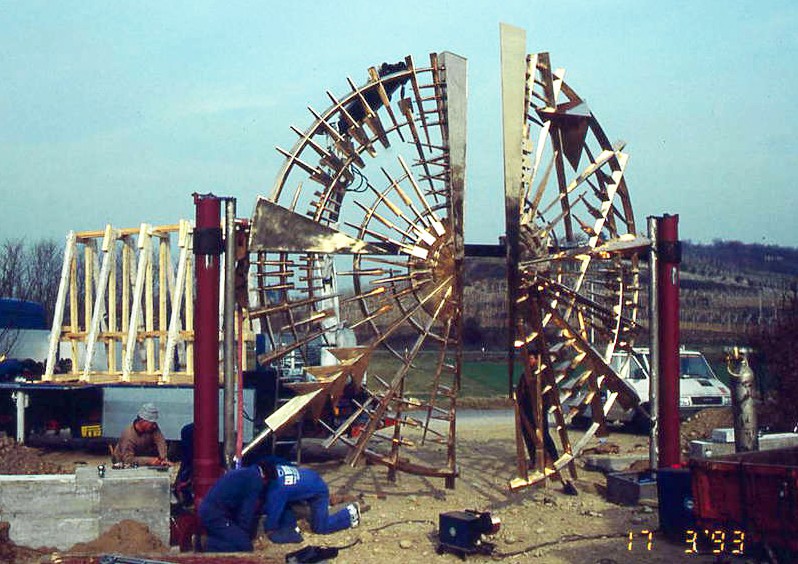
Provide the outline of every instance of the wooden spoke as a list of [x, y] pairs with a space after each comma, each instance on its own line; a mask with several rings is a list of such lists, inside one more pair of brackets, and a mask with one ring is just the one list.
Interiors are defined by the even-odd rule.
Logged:
[[[447, 356], [459, 357], [462, 298], [462, 210], [465, 152], [465, 59], [449, 53], [430, 55], [430, 68], [418, 68], [411, 57], [368, 69], [367, 80], [362, 86], [347, 78], [349, 90], [340, 95], [326, 92], [331, 106], [320, 112], [309, 108], [314, 122], [305, 129], [291, 127], [297, 141], [290, 150], [277, 149], [286, 158], [262, 212], [251, 224], [261, 251], [253, 265], [259, 303], [251, 308], [252, 317], [260, 320], [272, 346], [259, 359], [276, 366], [294, 353], [311, 362], [311, 349], [319, 342], [334, 352], [355, 339], [369, 359], [380, 355], [394, 375], [387, 384], [370, 370], [365, 386], [360, 380], [345, 393], [364, 393], [371, 399], [358, 403], [355, 412], [336, 422], [322, 417], [324, 402], [334, 402], [343, 390], [346, 370], [329, 372], [327, 366], [305, 368], [316, 380], [292, 384], [295, 393], [314, 394], [312, 400], [292, 402], [291, 412], [273, 418], [275, 426], [296, 420], [304, 410], [330, 434], [326, 444], [341, 443], [352, 447], [352, 463], [364, 458], [387, 465], [392, 479], [398, 470], [443, 476], [450, 488], [456, 475], [454, 424], [460, 365], [447, 360]], [[419, 381], [418, 371], [431, 353], [436, 358], [434, 370]], [[424, 447], [432, 435], [446, 444], [446, 453]], [[365, 429], [354, 439], [354, 424], [367, 417]], [[342, 268], [344, 257], [335, 254], [352, 254], [352, 268]], [[427, 421], [419, 421], [411, 409], [427, 413]], [[316, 227], [299, 220], [304, 209]], [[315, 190], [301, 190], [309, 179]], [[450, 422], [442, 429], [438, 419]]]
[[[633, 400], [609, 364], [614, 352], [632, 346], [637, 326], [639, 279], [635, 222], [624, 176], [628, 159], [621, 143], [612, 145], [585, 102], [566, 81], [564, 71], [553, 68], [548, 53], [524, 55], [524, 30], [502, 25], [502, 72], [505, 152], [505, 191], [508, 255], [508, 289], [512, 306], [508, 320], [511, 340], [526, 370], [517, 384], [510, 378], [516, 403], [518, 450], [518, 477], [510, 482], [513, 488], [527, 486], [560, 474], [596, 433], [606, 433], [605, 413], [617, 398], [625, 408], [633, 405]], [[593, 420], [586, 437], [574, 445], [568, 437], [567, 422], [588, 410]], [[559, 441], [557, 456], [545, 450], [543, 412], [551, 424], [550, 434]], [[540, 360], [527, 367], [530, 357], [540, 355]], [[536, 461], [533, 468], [527, 467], [530, 456]]]

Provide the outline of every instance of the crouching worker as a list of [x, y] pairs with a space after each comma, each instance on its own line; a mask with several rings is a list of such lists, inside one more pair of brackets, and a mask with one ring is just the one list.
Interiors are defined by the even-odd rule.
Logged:
[[264, 493], [269, 479], [269, 471], [273, 469], [264, 465], [255, 465], [229, 471], [217, 481], [200, 504], [199, 511], [200, 520], [207, 533], [206, 550], [210, 552], [241, 552], [253, 550], [252, 540], [256, 530]]
[[159, 412], [154, 403], [144, 403], [140, 408], [132, 424], [124, 429], [116, 448], [112, 450], [112, 458], [114, 463], [158, 466], [168, 465], [166, 440], [159, 428], [157, 423]]
[[329, 514], [329, 490], [322, 478], [313, 470], [278, 464], [273, 466], [273, 479], [268, 483], [264, 512], [266, 516], [264, 528], [273, 543], [297, 543], [303, 540], [298, 528], [296, 517], [289, 505], [299, 502], [307, 502], [310, 509], [310, 524], [313, 532], [319, 534], [327, 534], [349, 528], [358, 527], [360, 519], [360, 509], [357, 503], [350, 504], [332, 515]]

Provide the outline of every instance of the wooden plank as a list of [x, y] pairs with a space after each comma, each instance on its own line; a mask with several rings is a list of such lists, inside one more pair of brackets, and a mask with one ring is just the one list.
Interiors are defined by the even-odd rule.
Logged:
[[83, 301], [84, 308], [83, 327], [87, 330], [92, 318], [92, 314], [94, 302], [93, 296], [94, 284], [93, 275], [95, 263], [94, 259], [96, 251], [96, 240], [91, 240], [84, 245], [84, 297]]
[[[158, 268], [158, 327], [162, 335], [166, 335], [168, 329], [167, 306], [169, 299], [169, 286], [174, 284], [171, 281], [167, 282], [168, 276], [168, 266], [171, 263], [169, 250], [171, 241], [167, 238], [161, 237], [159, 241]], [[165, 364], [165, 356], [167, 341], [165, 338], [160, 338], [158, 344], [158, 369], [162, 374]]]
[[171, 372], [169, 378], [169, 384], [174, 385], [194, 385], [194, 378], [193, 373], [191, 374], [184, 372]]
[[[109, 335], [116, 334], [118, 326], [117, 311], [117, 260], [116, 253], [117, 249], [116, 238], [109, 250], [111, 264], [108, 285], [108, 325], [107, 332]], [[117, 372], [117, 357], [116, 338], [106, 342], [106, 352], [109, 372]]]
[[[71, 256], [70, 267], [70, 279], [69, 283], [70, 289], [70, 330], [75, 333], [80, 330], [79, 321], [78, 296], [77, 271], [77, 249]], [[79, 353], [79, 348], [77, 342], [71, 341], [71, 353], [72, 367], [71, 371], [74, 375], [78, 373]]]
[[[132, 263], [133, 251], [131, 238], [128, 236], [122, 238], [122, 266], [121, 270], [122, 282], [122, 304], [121, 329], [123, 333], [127, 334], [129, 330], [130, 308], [131, 285]], [[127, 346], [126, 339], [121, 339], [122, 348], [121, 350], [123, 364], [126, 354]]]
[[[106, 230], [94, 230], [80, 231], [76, 232], [76, 238], [81, 241], [100, 238], [104, 236]], [[177, 224], [167, 224], [155, 226], [151, 226], [152, 233], [156, 235], [179, 231], [179, 223]], [[140, 231], [140, 227], [135, 227], [131, 228], [121, 228], [117, 230], [121, 238], [123, 238], [138, 234]]]
[[164, 353], [164, 357], [161, 365], [163, 380], [167, 383], [171, 381], [171, 374], [173, 370], [174, 357], [174, 353], [179, 335], [183, 296], [185, 292], [188, 266], [188, 247], [185, 240], [185, 235], [181, 230], [181, 237], [178, 242], [180, 249], [175, 285], [175, 291], [172, 296], [171, 311], [171, 317], [169, 321], [168, 333], [165, 345]]
[[45, 371], [42, 379], [45, 381], [52, 381], [54, 373], [56, 358], [60, 344], [64, 311], [66, 303], [66, 297], [67, 291], [70, 285], [72, 259], [74, 255], [76, 244], [75, 231], [70, 231], [67, 235], [57, 297], [54, 311], [54, 315], [49, 342], [47, 359]]
[[145, 329], [148, 334], [145, 341], [146, 359], [146, 371], [153, 374], [156, 370], [155, 355], [155, 344], [151, 335], [154, 330], [154, 271], [152, 241], [150, 236], [149, 246], [139, 251], [148, 253], [147, 259], [145, 279]]
[[[92, 363], [96, 347], [98, 332], [100, 328], [100, 319], [104, 312], [103, 302], [105, 301], [112, 260], [111, 259], [115, 249], [114, 242], [116, 238], [116, 234], [109, 224], [108, 224], [103, 240], [102, 251], [104, 255], [97, 282], [96, 297], [95, 305], [88, 330], [88, 336], [85, 343], [86, 349], [85, 360], [82, 379], [86, 379], [92, 370]], [[85, 299], [89, 300], [88, 294]]]
[[133, 291], [131, 311], [126, 341], [126, 346], [122, 370], [122, 381], [130, 381], [133, 367], [133, 359], [135, 352], [139, 322], [141, 314], [141, 303], [144, 292], [145, 280], [150, 253], [151, 245], [151, 236], [149, 224], [142, 224], [137, 242], [139, 250], [138, 262], [136, 272], [136, 279]]
[[265, 424], [273, 433], [277, 433], [286, 426], [296, 420], [310, 405], [314, 401], [322, 395], [322, 390], [317, 390], [308, 394], [293, 397], [286, 403], [266, 418]]

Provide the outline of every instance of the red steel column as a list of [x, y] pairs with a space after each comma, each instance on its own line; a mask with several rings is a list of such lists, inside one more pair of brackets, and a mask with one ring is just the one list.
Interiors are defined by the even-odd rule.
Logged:
[[678, 238], [678, 215], [666, 215], [657, 219], [659, 275], [658, 273], [659, 295], [659, 319], [660, 325], [659, 342], [660, 364], [659, 425], [658, 445], [659, 449], [659, 468], [665, 468], [680, 465], [679, 412], [680, 365], [679, 349], [680, 345], [679, 326], [679, 265], [681, 261], [681, 247]]
[[195, 505], [198, 509], [199, 504], [221, 473], [219, 447], [219, 316], [220, 258], [223, 248], [220, 221], [220, 199], [212, 194], [195, 194], [196, 220], [194, 235], [196, 290], [194, 313], [195, 338], [194, 345], [194, 435], [193, 484], [195, 496]]

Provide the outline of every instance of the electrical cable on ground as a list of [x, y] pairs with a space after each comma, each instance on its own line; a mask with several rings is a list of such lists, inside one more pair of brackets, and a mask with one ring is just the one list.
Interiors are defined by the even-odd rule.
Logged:
[[616, 538], [627, 537], [627, 533], [608, 533], [610, 534], [588, 535], [581, 535], [577, 534], [571, 535], [566, 535], [556, 540], [529, 546], [521, 550], [510, 552], [497, 552], [492, 554], [493, 557], [504, 558], [520, 555], [531, 551], [555, 545], [586, 540], [595, 540]]
[[359, 537], [352, 542], [346, 545], [342, 546], [336, 546], [330, 547], [328, 548], [333, 548], [338, 550], [342, 550], [350, 548], [362, 542], [362, 541]]
[[435, 522], [431, 520], [427, 519], [419, 519], [415, 520], [409, 520], [397, 521], [391, 522], [381, 526], [375, 528], [367, 529], [368, 532], [376, 532], [392, 526], [403, 524], [412, 523], [426, 523], [430, 524], [434, 526]]

